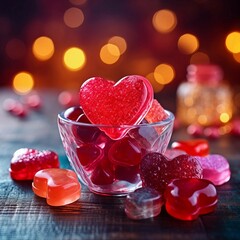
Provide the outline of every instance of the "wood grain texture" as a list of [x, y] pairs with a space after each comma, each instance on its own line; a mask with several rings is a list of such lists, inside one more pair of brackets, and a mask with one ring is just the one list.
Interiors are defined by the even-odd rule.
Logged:
[[[238, 239], [240, 232], [240, 139], [229, 136], [210, 142], [212, 153], [221, 153], [229, 159], [233, 176], [228, 183], [218, 187], [219, 201], [215, 212], [201, 217], [194, 221], [183, 221], [177, 220], [168, 215], [163, 208], [160, 215], [155, 218], [137, 221], [129, 220], [124, 212], [124, 197], [105, 197], [96, 195], [90, 192], [83, 186], [82, 196], [77, 202], [61, 207], [52, 207], [46, 204], [46, 200], [34, 195], [31, 188], [31, 181], [16, 182], [11, 179], [8, 172], [11, 157], [13, 152], [20, 147], [31, 147], [41, 149], [52, 149], [60, 155], [61, 167], [70, 168], [69, 164], [63, 150], [58, 131], [56, 121], [57, 114], [61, 109], [57, 102], [57, 93], [53, 92], [41, 93], [45, 103], [43, 109], [39, 112], [32, 112], [26, 120], [20, 120], [9, 115], [0, 109], [1, 122], [0, 127], [0, 240], [13, 239], [17, 240], [52, 239], [56, 240], [85, 239], [155, 239], [197, 239], [201, 240], [208, 239]], [[171, 141], [188, 138], [184, 129], [175, 132]], [[4, 89], [0, 94], [0, 102], [12, 93]]]

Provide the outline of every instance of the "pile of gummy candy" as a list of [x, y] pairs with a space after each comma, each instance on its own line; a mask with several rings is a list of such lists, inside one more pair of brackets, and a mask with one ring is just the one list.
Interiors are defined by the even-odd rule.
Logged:
[[[126, 215], [132, 219], [143, 219], [153, 217], [159, 215], [164, 205], [167, 213], [175, 218], [183, 220], [191, 220], [195, 219], [200, 215], [209, 213], [215, 210], [218, 200], [216, 186], [224, 184], [230, 179], [231, 173], [228, 161], [222, 156], [218, 154], [210, 154], [209, 144], [206, 139], [197, 139], [173, 142], [170, 148], [163, 154], [156, 152], [147, 153], [141, 160], [140, 165], [140, 174], [142, 182], [142, 187], [130, 193], [126, 197], [124, 206]], [[163, 120], [166, 116], [163, 108], [154, 98], [152, 88], [147, 84], [148, 80], [140, 76], [133, 75], [124, 78], [115, 83], [98, 77], [90, 79], [83, 84], [80, 89], [80, 105], [87, 118], [94, 124], [126, 125], [139, 124], [144, 118], [151, 122], [155, 122]], [[74, 171], [67, 169], [61, 169], [58, 156], [55, 152], [48, 150], [41, 151], [34, 149], [23, 148], [16, 151], [13, 155], [9, 168], [10, 176], [15, 180], [33, 180], [32, 187], [34, 193], [38, 196], [46, 198], [48, 204], [52, 206], [61, 206], [72, 203], [80, 198], [81, 192], [81, 186]], [[103, 107], [98, 101], [105, 103], [108, 96], [111, 98], [112, 94], [104, 94], [97, 100], [94, 91], [111, 92], [113, 87], [117, 87], [119, 92], [123, 95], [132, 91], [131, 99], [125, 107], [121, 97], [107, 100], [111, 105]], [[118, 132], [107, 131], [106, 134], [114, 138], [122, 138], [127, 132]], [[122, 108], [125, 112], [129, 110], [132, 114], [126, 114], [123, 119], [118, 117], [118, 113]], [[95, 106], [94, 111], [91, 106]], [[136, 89], [136, 85], [140, 86]]]

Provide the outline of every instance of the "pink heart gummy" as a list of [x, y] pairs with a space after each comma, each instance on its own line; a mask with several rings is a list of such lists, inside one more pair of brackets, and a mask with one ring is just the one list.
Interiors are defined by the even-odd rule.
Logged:
[[[80, 94], [80, 104], [85, 114], [92, 124], [97, 124], [109, 125], [114, 126], [139, 124], [143, 119], [151, 107], [153, 99], [153, 91], [152, 86], [148, 80], [142, 76], [132, 75], [120, 79], [117, 83], [98, 77], [91, 78], [84, 82], [80, 89], [79, 96]], [[100, 127], [100, 129], [113, 139], [119, 139], [126, 135], [130, 128], [118, 127], [120, 128]]]
[[155, 189], [161, 193], [164, 192], [167, 185], [170, 181], [174, 179], [191, 178], [202, 178], [202, 168], [199, 162], [196, 157], [185, 154], [184, 155], [180, 155], [171, 160], [159, 153], [155, 152], [153, 153], [149, 153], [144, 156], [140, 164], [140, 174], [142, 181], [143, 186], [146, 186]]
[[197, 157], [203, 169], [203, 178], [208, 180], [212, 182], [215, 185], [220, 185], [230, 180], [231, 173], [229, 165], [229, 164], [226, 158], [220, 155], [216, 154], [210, 154], [210, 155], [203, 157]]

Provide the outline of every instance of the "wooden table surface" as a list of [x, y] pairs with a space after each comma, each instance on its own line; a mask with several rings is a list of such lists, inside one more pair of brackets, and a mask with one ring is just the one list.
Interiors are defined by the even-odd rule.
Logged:
[[[182, 221], [174, 219], [163, 210], [159, 216], [146, 220], [134, 221], [127, 218], [123, 209], [124, 197], [106, 197], [95, 195], [83, 186], [82, 195], [80, 199], [74, 203], [61, 207], [52, 207], [46, 204], [45, 200], [34, 195], [31, 188], [31, 181], [16, 182], [11, 179], [8, 170], [13, 152], [22, 147], [42, 149], [50, 149], [56, 151], [59, 155], [62, 168], [71, 168], [64, 153], [56, 122], [57, 113], [63, 109], [58, 103], [56, 91], [40, 92], [43, 102], [43, 108], [37, 112], [31, 111], [27, 119], [20, 119], [12, 116], [0, 109], [0, 240], [11, 239], [19, 240], [30, 239], [64, 239], [68, 240], [73, 239], [175, 239], [239, 239], [240, 233], [240, 139], [236, 137], [226, 136], [210, 142], [211, 152], [221, 154], [228, 158], [231, 167], [232, 175], [229, 182], [217, 188], [219, 200], [216, 211], [210, 214], [202, 216], [193, 221]], [[189, 138], [183, 129], [174, 132], [171, 141]], [[7, 97], [17, 97], [13, 92], [3, 88], [0, 92], [0, 104]]]

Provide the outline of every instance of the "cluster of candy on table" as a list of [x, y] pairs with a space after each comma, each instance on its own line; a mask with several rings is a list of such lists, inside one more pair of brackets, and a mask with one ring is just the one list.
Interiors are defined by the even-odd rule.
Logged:
[[[158, 151], [142, 152], [134, 138], [129, 138], [128, 133], [125, 128], [118, 127], [117, 129], [110, 128], [102, 129], [102, 125], [98, 127], [93, 127], [91, 132], [81, 133], [86, 144], [81, 143], [81, 147], [76, 150], [82, 166], [91, 172], [90, 177], [92, 182], [96, 185], [109, 185], [123, 176], [131, 179], [139, 173], [142, 183], [142, 187], [127, 195], [125, 203], [125, 211], [128, 217], [134, 219], [142, 219], [157, 216], [164, 204], [167, 211], [173, 217], [184, 220], [196, 219], [199, 215], [208, 213], [214, 210], [218, 200], [215, 185], [220, 185], [228, 181], [231, 175], [227, 160], [223, 156], [209, 154], [209, 146], [207, 141], [203, 139], [176, 142], [172, 144], [172, 148], [168, 149], [164, 155]], [[91, 124], [107, 124], [111, 126], [118, 125], [137, 125], [144, 121], [150, 123], [164, 120], [167, 116], [165, 111], [157, 101], [153, 99], [153, 92], [146, 79], [139, 76], [133, 76], [125, 78], [117, 84], [111, 81], [107, 81], [101, 78], [93, 78], [80, 88], [80, 103], [82, 108], [72, 108], [68, 110], [66, 116], [70, 121], [81, 122]], [[12, 178], [16, 180], [33, 180], [32, 188], [36, 195], [47, 198], [47, 204], [55, 206], [59, 206], [71, 203], [80, 197], [81, 187], [76, 175], [73, 171], [59, 168], [59, 161], [57, 155], [50, 151], [41, 151], [30, 149], [21, 149], [15, 153], [11, 161], [10, 172]], [[96, 137], [103, 136], [102, 130], [107, 137], [107, 143], [104, 139], [104, 146], [110, 144], [107, 153], [110, 162], [106, 161], [105, 152], [99, 155], [100, 150], [92, 141], [96, 142]], [[161, 134], [162, 128], [156, 127], [155, 133]], [[112, 94], [113, 90], [118, 85], [117, 95]]]
[[21, 97], [20, 99], [10, 98], [5, 99], [3, 102], [3, 109], [8, 112], [12, 115], [17, 117], [22, 118], [26, 117], [29, 113], [30, 111], [28, 110], [39, 110], [42, 106], [42, 102], [40, 97], [39, 94], [35, 93], [31, 93]]
[[220, 138], [220, 137], [228, 134], [234, 136], [239, 137], [240, 135], [240, 118], [238, 117], [236, 117], [233, 119], [228, 123], [224, 125], [216, 126], [206, 126], [206, 127], [199, 125], [193, 124], [189, 124], [191, 125], [187, 126], [187, 133], [192, 136], [197, 137], [203, 137], [211, 139], [216, 139]]
[[192, 140], [173, 142], [171, 148], [167, 149], [164, 155], [157, 153], [152, 153], [148, 154], [142, 159], [140, 167], [141, 169], [141, 176], [143, 183], [143, 188], [138, 189], [134, 192], [129, 194], [126, 199], [125, 211], [129, 218], [134, 219], [142, 219], [157, 216], [161, 211], [162, 206], [165, 204], [166, 211], [172, 216], [178, 219], [185, 220], [194, 220], [200, 215], [209, 213], [215, 210], [218, 199], [217, 195], [217, 191], [215, 187], [223, 184], [230, 180], [231, 173], [229, 164], [226, 158], [218, 154], [209, 154], [209, 143], [204, 139], [195, 139]]

